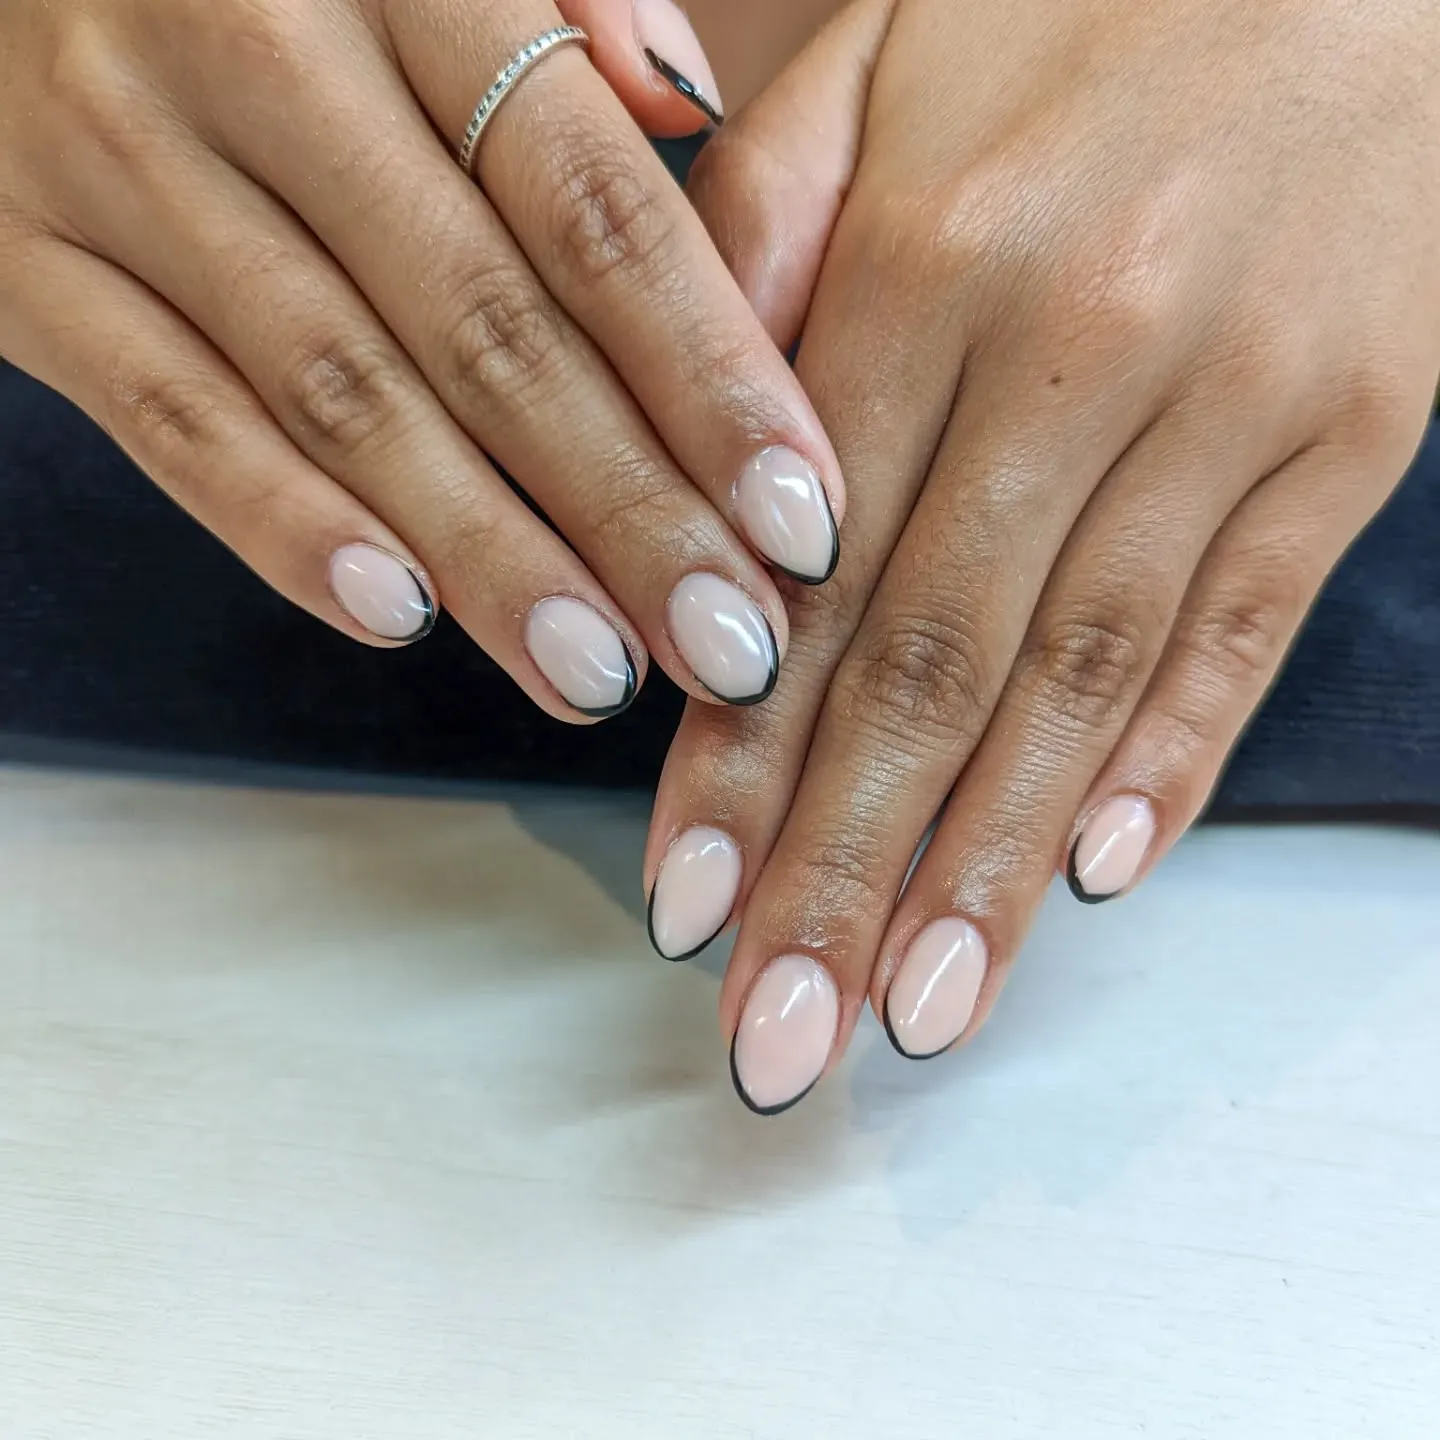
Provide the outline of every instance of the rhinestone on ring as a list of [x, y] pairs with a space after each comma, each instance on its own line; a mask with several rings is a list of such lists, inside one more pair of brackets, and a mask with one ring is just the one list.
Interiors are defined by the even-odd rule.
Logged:
[[578, 44], [588, 48], [589, 36], [579, 27], [567, 26], [553, 29], [541, 35], [521, 49], [499, 74], [480, 102], [463, 137], [459, 152], [459, 162], [466, 173], [472, 175], [479, 143], [486, 127], [502, 103], [528, 71], [548, 52], [563, 45]]

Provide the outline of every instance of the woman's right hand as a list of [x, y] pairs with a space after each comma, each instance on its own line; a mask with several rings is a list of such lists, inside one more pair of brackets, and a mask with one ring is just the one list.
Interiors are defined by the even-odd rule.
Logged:
[[[700, 116], [644, 59], [648, 48], [704, 88], [713, 85], [694, 37], [670, 0], [522, 0], [340, 0], [324, 5], [248, 0], [7, 0], [0, 36], [0, 353], [86, 409], [160, 485], [282, 593], [347, 634], [374, 644], [408, 643], [427, 632], [440, 601], [548, 713], [569, 721], [611, 715], [631, 700], [651, 656], [693, 697], [748, 704], [769, 694], [787, 638], [781, 597], [756, 555], [810, 583], [833, 570], [844, 493], [833, 453], [811, 407], [642, 134], [696, 129]], [[472, 184], [450, 152], [491, 80], [525, 43], [568, 20], [592, 33], [592, 54], [562, 46], [530, 69], [484, 132]], [[509, 472], [570, 543], [558, 538], [508, 487], [486, 456]]]

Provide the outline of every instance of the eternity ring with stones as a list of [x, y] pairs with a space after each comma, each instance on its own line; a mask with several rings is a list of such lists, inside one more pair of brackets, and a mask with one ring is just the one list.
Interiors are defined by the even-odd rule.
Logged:
[[466, 173], [472, 175], [479, 143], [488, 124], [504, 101], [534, 65], [552, 50], [564, 45], [578, 44], [588, 48], [589, 36], [579, 27], [567, 26], [553, 29], [541, 35], [521, 49], [499, 74], [478, 105], [462, 140], [459, 152], [459, 162]]

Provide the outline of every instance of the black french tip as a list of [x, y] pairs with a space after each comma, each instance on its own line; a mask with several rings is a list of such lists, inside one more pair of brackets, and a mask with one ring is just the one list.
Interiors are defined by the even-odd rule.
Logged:
[[681, 964], [693, 960], [706, 950], [723, 932], [723, 926], [699, 945], [685, 954], [673, 956], [665, 952], [659, 945], [655, 934], [653, 916], [656, 890], [652, 889], [647, 906], [647, 933], [650, 944], [660, 958], [674, 964]]
[[612, 718], [624, 712], [634, 703], [638, 690], [638, 678], [634, 662], [626, 653], [627, 672], [625, 692], [620, 702], [613, 706], [596, 708], [572, 707], [580, 714], [590, 719], [601, 720]]
[[837, 570], [840, 558], [838, 532], [835, 536], [830, 560], [826, 571], [820, 576], [802, 574], [778, 565], [774, 566], [783, 574], [800, 584], [811, 587], [817, 587], [827, 583], [833, 576]]
[[1071, 893], [1080, 903], [1091, 906], [1103, 904], [1117, 898], [1115, 894], [1096, 895], [1086, 891], [1079, 879], [1076, 867], [1076, 857], [1079, 841], [1077, 840], [1068, 857], [1065, 873], [1066, 883]]
[[749, 1096], [740, 1080], [735, 1060], [736, 1040], [732, 1040], [730, 1051], [730, 1073], [735, 1092], [744, 1105], [755, 1115], [767, 1118], [778, 1116], [798, 1106], [813, 1090], [818, 1083], [818, 1079], [795, 1097], [777, 1106], [767, 1108], [758, 1106]]
[[684, 75], [650, 49], [645, 47], [644, 55], [653, 69], [685, 99], [701, 112], [711, 125], [718, 127], [724, 124], [725, 117], [720, 111], [716, 110], [695, 85]]
[[424, 599], [425, 617], [421, 627], [414, 635], [407, 637], [403, 644], [407, 646], [416, 644], [425, 639], [434, 629], [438, 621], [438, 612], [434, 603], [428, 593], [421, 586]]
[[955, 1042], [940, 1049], [923, 1055], [917, 1055], [906, 1050], [899, 1040], [893, 1028], [890, 1017], [887, 998], [887, 1002], [882, 1011], [882, 1024], [888, 1039], [897, 1054], [905, 1060], [920, 1063], [936, 1059], [947, 1054], [955, 1048]]
[[762, 615], [770, 642], [772, 657], [770, 673], [765, 687], [759, 693], [745, 697], [733, 697], [724, 695], [708, 686], [701, 679], [700, 684], [713, 696], [724, 704], [738, 708], [749, 708], [760, 704], [769, 699], [778, 684], [780, 662], [778, 644], [774, 632], [767, 619]]

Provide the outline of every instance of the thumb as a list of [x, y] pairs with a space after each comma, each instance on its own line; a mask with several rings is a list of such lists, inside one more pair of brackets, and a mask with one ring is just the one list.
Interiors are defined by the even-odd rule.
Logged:
[[583, 28], [591, 38], [591, 60], [645, 132], [656, 138], [673, 138], [692, 134], [708, 125], [720, 125], [723, 120], [718, 87], [703, 48], [683, 10], [672, 0], [558, 0], [558, 7], [567, 23]]
[[787, 351], [799, 338], [832, 234], [858, 167], [870, 85], [896, 0], [855, 0], [819, 33], [787, 70], [705, 145], [691, 174], [689, 195], [741, 289], [778, 346]]

